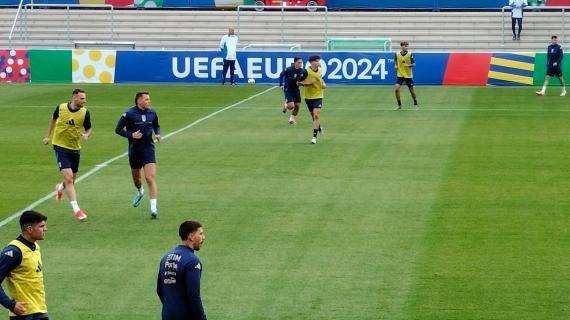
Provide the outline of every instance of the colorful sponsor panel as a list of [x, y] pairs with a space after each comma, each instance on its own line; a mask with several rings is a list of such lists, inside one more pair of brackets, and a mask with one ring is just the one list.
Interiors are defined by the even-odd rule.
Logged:
[[[242, 52], [238, 57], [236, 64], [236, 76], [238, 82], [247, 82], [247, 79], [255, 79], [257, 83], [277, 83], [281, 71], [292, 64], [295, 56], [299, 55], [306, 60], [311, 54], [319, 54], [322, 58], [321, 64], [324, 70], [325, 81], [332, 84], [393, 84], [395, 80], [394, 57], [392, 53], [340, 52], [301, 53], [289, 52]], [[218, 52], [177, 52], [159, 51], [149, 52], [123, 51], [117, 53], [117, 66], [115, 82], [157, 82], [180, 83], [212, 83], [221, 82], [223, 59]], [[415, 71], [416, 76], [415, 81], [422, 84], [441, 84], [446, 64], [448, 53], [421, 53], [415, 55], [418, 65]], [[141, 69], [142, 64], [145, 68]]]
[[28, 50], [20, 50], [10, 49], [8, 50], [0, 50], [0, 83], [11, 83], [9, 82], [17, 83], [30, 82], [30, 70]]
[[492, 53], [450, 53], [443, 81], [443, 85], [470, 85], [479, 86], [487, 84], [490, 62]]
[[488, 75], [488, 84], [493, 85], [501, 85], [505, 86], [514, 85], [532, 85], [535, 66], [535, 53], [518, 53], [514, 54], [506, 53], [494, 53], [490, 62], [490, 67]]
[[116, 59], [116, 51], [112, 50], [92, 50], [74, 49], [72, 57], [72, 77], [73, 83], [114, 83]]
[[72, 58], [72, 54], [71, 50], [37, 50], [33, 49], [29, 51], [31, 73], [34, 73], [31, 82], [36, 83], [71, 83], [72, 77], [72, 70], [71, 66]]

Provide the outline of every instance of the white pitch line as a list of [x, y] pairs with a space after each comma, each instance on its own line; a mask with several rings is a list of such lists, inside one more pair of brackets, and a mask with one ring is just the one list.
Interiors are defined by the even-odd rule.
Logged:
[[[278, 87], [271, 87], [267, 89], [231, 105], [225, 107], [219, 110], [197, 120], [184, 127], [165, 135], [162, 139], [166, 139], [186, 130], [216, 115], [249, 101], [270, 91]], [[55, 197], [55, 192], [52, 192], [34, 202], [25, 208], [17, 212], [10, 215], [6, 218], [0, 221], [0, 228], [1, 228], [20, 216], [24, 211], [31, 210], [38, 206], [49, 199]], [[124, 153], [119, 155], [94, 166], [93, 168], [82, 175], [76, 180], [76, 183], [86, 179], [90, 176], [96, 173], [118, 159], [125, 157], [128, 153]]]

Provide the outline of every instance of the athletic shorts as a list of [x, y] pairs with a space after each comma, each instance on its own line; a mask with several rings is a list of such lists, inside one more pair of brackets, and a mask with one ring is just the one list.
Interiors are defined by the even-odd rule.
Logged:
[[395, 82], [399, 85], [401, 85], [405, 82], [408, 87], [412, 87], [413, 85], [413, 79], [411, 78], [397, 77], [397, 81]]
[[322, 108], [322, 99], [305, 99], [305, 101], [310, 112], [311, 112], [315, 109], [320, 108], [318, 109]]
[[300, 103], [301, 101], [301, 95], [299, 90], [291, 92], [291, 91], [286, 90], [285, 93], [285, 98], [288, 104], [292, 102], [295, 103]]
[[547, 75], [553, 77], [561, 77], [562, 75], [562, 71], [560, 67], [558, 66], [548, 66], [547, 69]]
[[71, 169], [73, 173], [79, 172], [78, 171], [80, 159], [80, 154], [79, 150], [72, 150], [64, 148], [58, 146], [54, 146], [55, 155], [57, 164], [60, 171], [64, 169]]
[[129, 164], [132, 169], [141, 169], [145, 165], [151, 163], [156, 163], [155, 155], [154, 146], [150, 147], [146, 147], [130, 148], [128, 153], [129, 157]]
[[34, 314], [22, 316], [10, 316], [9, 320], [49, 320], [48, 314], [46, 313], [36, 313]]

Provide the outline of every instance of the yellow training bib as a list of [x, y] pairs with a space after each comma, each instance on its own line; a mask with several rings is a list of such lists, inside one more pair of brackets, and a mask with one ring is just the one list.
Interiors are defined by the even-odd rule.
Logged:
[[[47, 308], [45, 298], [45, 293], [43, 277], [43, 269], [40, 248], [36, 243], [36, 249], [34, 252], [27, 246], [16, 239], [9, 244], [18, 247], [22, 253], [22, 261], [20, 265], [10, 272], [6, 279], [7, 289], [12, 299], [21, 302], [26, 302], [26, 315], [38, 313], [47, 313]], [[16, 316], [11, 311], [9, 316]]]
[[412, 67], [408, 67], [403, 64], [411, 64], [412, 62], [412, 54], [409, 50], [405, 55], [402, 55], [400, 51], [396, 53], [397, 73], [397, 77], [409, 78], [413, 78], [413, 76]]
[[66, 102], [59, 105], [59, 116], [57, 119], [54, 134], [52, 140], [53, 145], [72, 150], [80, 150], [81, 146], [80, 144], [83, 125], [87, 111], [85, 107], [73, 112], [70, 111]]
[[324, 89], [321, 82], [322, 76], [322, 69], [320, 66], [316, 72], [310, 66], [306, 68], [307, 72], [307, 80], [316, 81], [310, 85], [306, 85], [304, 88], [304, 99], [322, 99], [324, 96]]

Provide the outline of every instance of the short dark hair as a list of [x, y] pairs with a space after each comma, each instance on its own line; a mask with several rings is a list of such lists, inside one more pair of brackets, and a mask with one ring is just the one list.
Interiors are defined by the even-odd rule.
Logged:
[[27, 226], [33, 225], [39, 223], [43, 221], [47, 221], [47, 217], [40, 213], [35, 211], [30, 210], [28, 211], [24, 211], [21, 216], [19, 220], [21, 229], [22, 229]]
[[72, 91], [72, 95], [75, 95], [79, 93], [84, 93], [86, 92], [82, 89], [77, 88]]
[[400, 46], [408, 45], [410, 44], [406, 41], [402, 41], [401, 43], [400, 41]]
[[294, 57], [294, 62], [297, 62], [298, 60], [302, 60], [302, 58], [298, 56]]
[[203, 226], [199, 222], [195, 221], [185, 221], [180, 225], [179, 230], [179, 234], [180, 238], [184, 241], [188, 239], [188, 236], [192, 233], [193, 233]]
[[138, 104], [138, 99], [144, 95], [149, 95], [149, 92], [145, 91], [141, 91], [136, 93], [134, 101], [136, 107]]
[[556, 35], [552, 35], [551, 39], [557, 39], [557, 36]]
[[318, 55], [314, 55], [309, 57], [309, 62], [311, 62], [316, 61], [321, 59], [322, 58]]

